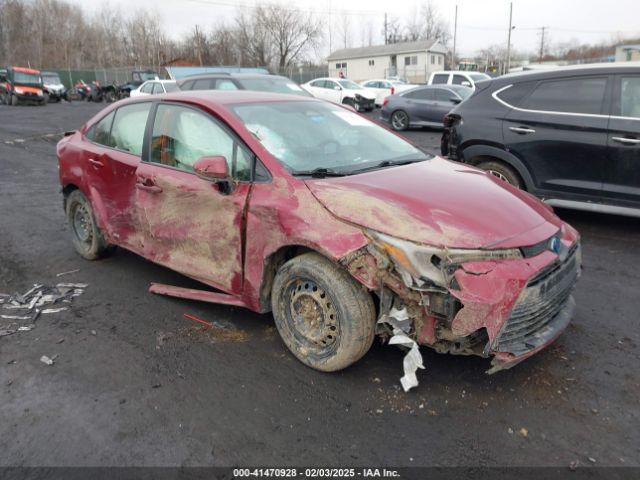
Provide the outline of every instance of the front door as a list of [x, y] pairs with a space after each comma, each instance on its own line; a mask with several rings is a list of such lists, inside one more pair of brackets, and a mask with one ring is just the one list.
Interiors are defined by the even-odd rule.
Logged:
[[503, 122], [503, 136], [506, 149], [518, 157], [530, 170], [539, 194], [569, 199], [598, 201], [601, 195], [604, 172], [607, 166], [606, 150], [607, 138], [608, 110], [605, 100], [608, 77], [577, 77], [569, 79], [559, 79], [540, 82], [520, 106], [510, 111]]
[[[163, 103], [157, 106], [151, 132], [148, 160], [141, 162], [137, 170], [136, 194], [138, 219], [145, 244], [145, 255], [153, 261], [229, 293], [240, 293], [242, 286], [242, 243], [243, 215], [250, 186], [251, 154], [227, 127], [201, 110], [181, 105]], [[193, 171], [193, 164], [202, 156], [225, 156], [234, 181], [229, 183], [214, 183], [197, 177]]]
[[607, 203], [617, 204], [621, 206], [640, 207], [640, 75], [622, 75], [615, 78], [613, 97], [613, 110], [609, 121], [608, 144], [608, 157], [609, 165], [606, 171], [603, 186], [603, 200]]

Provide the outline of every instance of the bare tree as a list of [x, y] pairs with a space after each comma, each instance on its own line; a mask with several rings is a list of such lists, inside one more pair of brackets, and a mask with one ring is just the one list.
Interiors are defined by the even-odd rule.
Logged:
[[338, 29], [341, 40], [342, 46], [344, 48], [349, 48], [351, 45], [351, 22], [349, 16], [343, 13], [339, 18], [338, 25]]
[[319, 42], [322, 37], [322, 23], [311, 14], [306, 14], [299, 10], [289, 9], [276, 4], [264, 6], [259, 6], [255, 10], [259, 26], [265, 29], [274, 48], [275, 54], [275, 61], [279, 69], [286, 68], [303, 59], [305, 54]]

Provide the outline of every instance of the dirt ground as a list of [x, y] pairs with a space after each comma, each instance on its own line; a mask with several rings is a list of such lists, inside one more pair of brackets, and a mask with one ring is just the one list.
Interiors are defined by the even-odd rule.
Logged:
[[[27, 466], [199, 466], [260, 465], [373, 466], [568, 466], [574, 461], [583, 466], [640, 466], [640, 327], [640, 220], [559, 210], [583, 235], [584, 271], [576, 291], [577, 313], [571, 326], [552, 347], [508, 371], [487, 377], [488, 360], [440, 355], [423, 348], [426, 370], [419, 372], [420, 387], [406, 394], [401, 389], [402, 353], [393, 347], [376, 345], [359, 363], [340, 373], [324, 374], [307, 368], [291, 356], [280, 341], [270, 315], [259, 315], [237, 308], [155, 296], [147, 292], [150, 281], [189, 286], [192, 282], [123, 250], [100, 262], [86, 262], [74, 253], [62, 209], [55, 153], [56, 133], [79, 126], [105, 105], [66, 103], [37, 107], [0, 107], [0, 292], [25, 292], [33, 283], [84, 282], [90, 285], [68, 311], [40, 316], [33, 330], [0, 338], [0, 465]], [[405, 136], [434, 152], [439, 148], [439, 131], [413, 130]], [[184, 312], [218, 324], [217, 328], [203, 333], [199, 325], [183, 317]], [[57, 356], [52, 367], [40, 362], [41, 355]], [[77, 269], [77, 273], [56, 277], [58, 273]]]

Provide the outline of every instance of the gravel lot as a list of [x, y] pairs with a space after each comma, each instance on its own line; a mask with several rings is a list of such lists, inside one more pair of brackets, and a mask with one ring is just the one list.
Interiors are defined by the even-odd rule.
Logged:
[[[86, 262], [74, 253], [62, 209], [55, 154], [56, 134], [79, 126], [105, 105], [63, 103], [39, 107], [0, 107], [0, 292], [25, 292], [33, 283], [86, 282], [89, 286], [68, 311], [41, 316], [33, 330], [0, 338], [0, 464], [17, 466], [132, 465], [158, 466], [227, 465], [406, 466], [555, 466], [566, 468], [577, 460], [581, 466], [640, 466], [640, 339], [638, 321], [640, 306], [640, 220], [559, 210], [583, 235], [584, 271], [576, 292], [577, 314], [570, 328], [552, 347], [508, 371], [487, 377], [488, 361], [480, 358], [444, 356], [423, 348], [426, 370], [419, 373], [420, 386], [406, 395], [401, 389], [402, 353], [393, 347], [375, 345], [362, 361], [341, 373], [325, 374], [308, 369], [291, 356], [280, 341], [270, 315], [258, 315], [241, 309], [151, 295], [146, 290], [152, 281], [189, 286], [191, 281], [122, 250], [99, 262]], [[415, 129], [405, 135], [434, 153], [439, 147], [439, 132]], [[185, 312], [227, 326], [212, 333], [202, 332], [182, 316]], [[40, 362], [41, 355], [57, 356], [52, 367]], [[80, 271], [58, 278], [55, 274], [76, 269]]]

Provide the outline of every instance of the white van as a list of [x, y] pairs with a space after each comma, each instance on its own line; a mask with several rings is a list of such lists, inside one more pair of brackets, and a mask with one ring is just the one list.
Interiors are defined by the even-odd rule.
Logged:
[[475, 91], [475, 83], [478, 82], [491, 79], [489, 75], [480, 72], [458, 71], [439, 71], [431, 74], [428, 83], [429, 85], [436, 84], [461, 85], [473, 88]]

